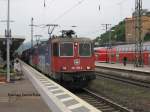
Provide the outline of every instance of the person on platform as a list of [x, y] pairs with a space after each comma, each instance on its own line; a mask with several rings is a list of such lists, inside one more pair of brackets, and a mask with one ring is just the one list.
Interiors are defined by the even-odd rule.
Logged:
[[14, 70], [16, 77], [16, 79], [22, 79], [22, 77], [21, 64], [20, 65], [19, 60], [16, 60], [14, 64]]
[[127, 57], [125, 57], [124, 56], [123, 61], [124, 66], [126, 66], [127, 62]]

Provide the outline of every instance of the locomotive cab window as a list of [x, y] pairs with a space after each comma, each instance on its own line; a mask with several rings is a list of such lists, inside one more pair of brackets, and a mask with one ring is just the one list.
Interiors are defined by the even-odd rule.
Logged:
[[73, 56], [73, 43], [71, 43], [67, 42], [69, 43], [60, 43], [60, 56], [64, 57], [68, 56], [66, 57], [70, 56], [69, 57], [72, 56]]
[[53, 43], [53, 56], [58, 56], [58, 43]]
[[85, 57], [83, 56], [87, 57], [91, 56], [91, 44], [89, 43], [80, 43], [79, 46], [79, 55]]

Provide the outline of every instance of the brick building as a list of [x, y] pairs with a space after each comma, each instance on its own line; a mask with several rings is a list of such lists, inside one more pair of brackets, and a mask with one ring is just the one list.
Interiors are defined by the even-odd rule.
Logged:
[[[126, 18], [125, 21], [125, 34], [126, 42], [129, 43], [134, 43], [135, 41], [135, 18], [133, 17], [131, 18]], [[149, 32], [150, 34], [150, 16], [143, 15], [142, 18], [142, 37], [144, 40], [144, 36]]]

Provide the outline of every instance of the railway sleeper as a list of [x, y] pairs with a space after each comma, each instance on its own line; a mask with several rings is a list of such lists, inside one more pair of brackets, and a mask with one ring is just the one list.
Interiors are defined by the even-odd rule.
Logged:
[[107, 108], [105, 109], [101, 109], [102, 111], [107, 112], [112, 112], [117, 111], [113, 108]]

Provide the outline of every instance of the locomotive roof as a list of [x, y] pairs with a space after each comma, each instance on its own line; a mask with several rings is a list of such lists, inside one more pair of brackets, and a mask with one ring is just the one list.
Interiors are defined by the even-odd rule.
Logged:
[[68, 42], [72, 41], [83, 42], [92, 42], [92, 40], [88, 38], [82, 38], [84, 37], [80, 38], [59, 38], [55, 37], [57, 38], [52, 38], [52, 42]]
[[[85, 42], [83, 43], [88, 42], [93, 42], [91, 39], [82, 37], [83, 38], [62, 38], [58, 37], [54, 37], [51, 39], [53, 43], [56, 42]], [[42, 41], [41, 43], [37, 45], [37, 44], [33, 46], [33, 48], [37, 48], [39, 46], [44, 46], [48, 44], [48, 41]]]

